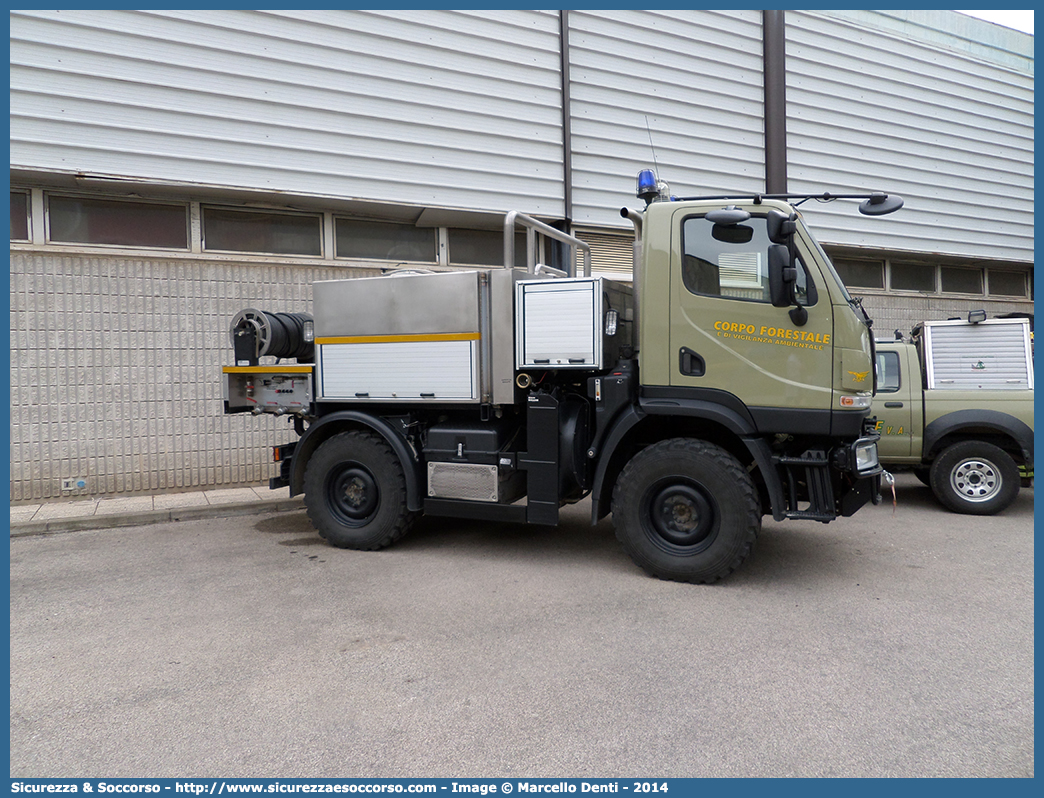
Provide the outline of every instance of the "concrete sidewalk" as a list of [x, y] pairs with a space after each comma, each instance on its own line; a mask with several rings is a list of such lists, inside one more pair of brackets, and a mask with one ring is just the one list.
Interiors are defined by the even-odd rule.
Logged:
[[247, 515], [280, 510], [294, 510], [303, 508], [303, 497], [290, 498], [288, 487], [273, 491], [265, 486], [184, 492], [77, 500], [58, 500], [37, 504], [10, 506], [10, 535], [15, 536], [128, 526], [212, 517]]

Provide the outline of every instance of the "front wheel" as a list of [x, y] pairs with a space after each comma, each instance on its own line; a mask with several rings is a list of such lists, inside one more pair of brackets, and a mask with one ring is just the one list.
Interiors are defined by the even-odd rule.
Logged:
[[750, 476], [735, 457], [719, 447], [703, 441], [679, 438], [659, 442], [642, 450], [629, 462], [620, 475], [614, 491], [612, 509], [618, 539], [636, 564], [652, 576], [667, 580], [700, 583], [714, 582], [734, 571], [752, 551], [761, 527], [760, 504], [756, 488]]
[[319, 532], [331, 545], [341, 548], [372, 550], [387, 546], [407, 533], [417, 514], [407, 510], [406, 482], [402, 466], [392, 450], [381, 438], [367, 432], [346, 432], [335, 435], [320, 445], [309, 461], [304, 476], [305, 501], [308, 517]]
[[931, 487], [938, 500], [950, 510], [961, 514], [991, 515], [999, 512], [1010, 506], [1017, 496], [1020, 484], [1020, 476], [1018, 468], [1011, 456], [998, 447], [985, 442], [972, 440], [956, 443], [945, 449], [935, 460], [931, 468]]

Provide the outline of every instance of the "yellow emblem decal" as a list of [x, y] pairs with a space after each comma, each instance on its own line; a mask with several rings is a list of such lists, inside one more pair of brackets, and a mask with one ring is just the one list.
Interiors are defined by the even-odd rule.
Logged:
[[869, 373], [869, 371], [860, 372], [848, 371], [848, 372], [853, 378], [855, 382], [863, 382]]

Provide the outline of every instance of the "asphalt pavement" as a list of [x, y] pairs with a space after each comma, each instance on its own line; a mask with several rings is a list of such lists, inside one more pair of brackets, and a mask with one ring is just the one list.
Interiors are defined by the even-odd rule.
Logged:
[[647, 578], [621, 551], [608, 520], [591, 527], [587, 502], [568, 509], [555, 529], [428, 518], [394, 547], [378, 552], [336, 551], [318, 537], [300, 509], [12, 537], [11, 544], [11, 776], [16, 777], [692, 777], [1033, 777], [1033, 490], [1000, 516], [981, 518], [950, 514], [912, 477], [899, 477], [895, 510], [890, 501], [828, 525], [766, 520], [755, 553], [736, 573], [715, 586], [691, 586]]

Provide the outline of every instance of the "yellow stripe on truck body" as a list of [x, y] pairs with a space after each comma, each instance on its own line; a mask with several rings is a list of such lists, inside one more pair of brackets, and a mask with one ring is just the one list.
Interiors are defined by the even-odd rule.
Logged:
[[475, 341], [480, 340], [481, 334], [477, 332], [460, 333], [407, 334], [385, 335], [351, 336], [339, 336], [319, 338], [315, 342], [320, 345], [375, 343], [398, 343], [444, 341]]

